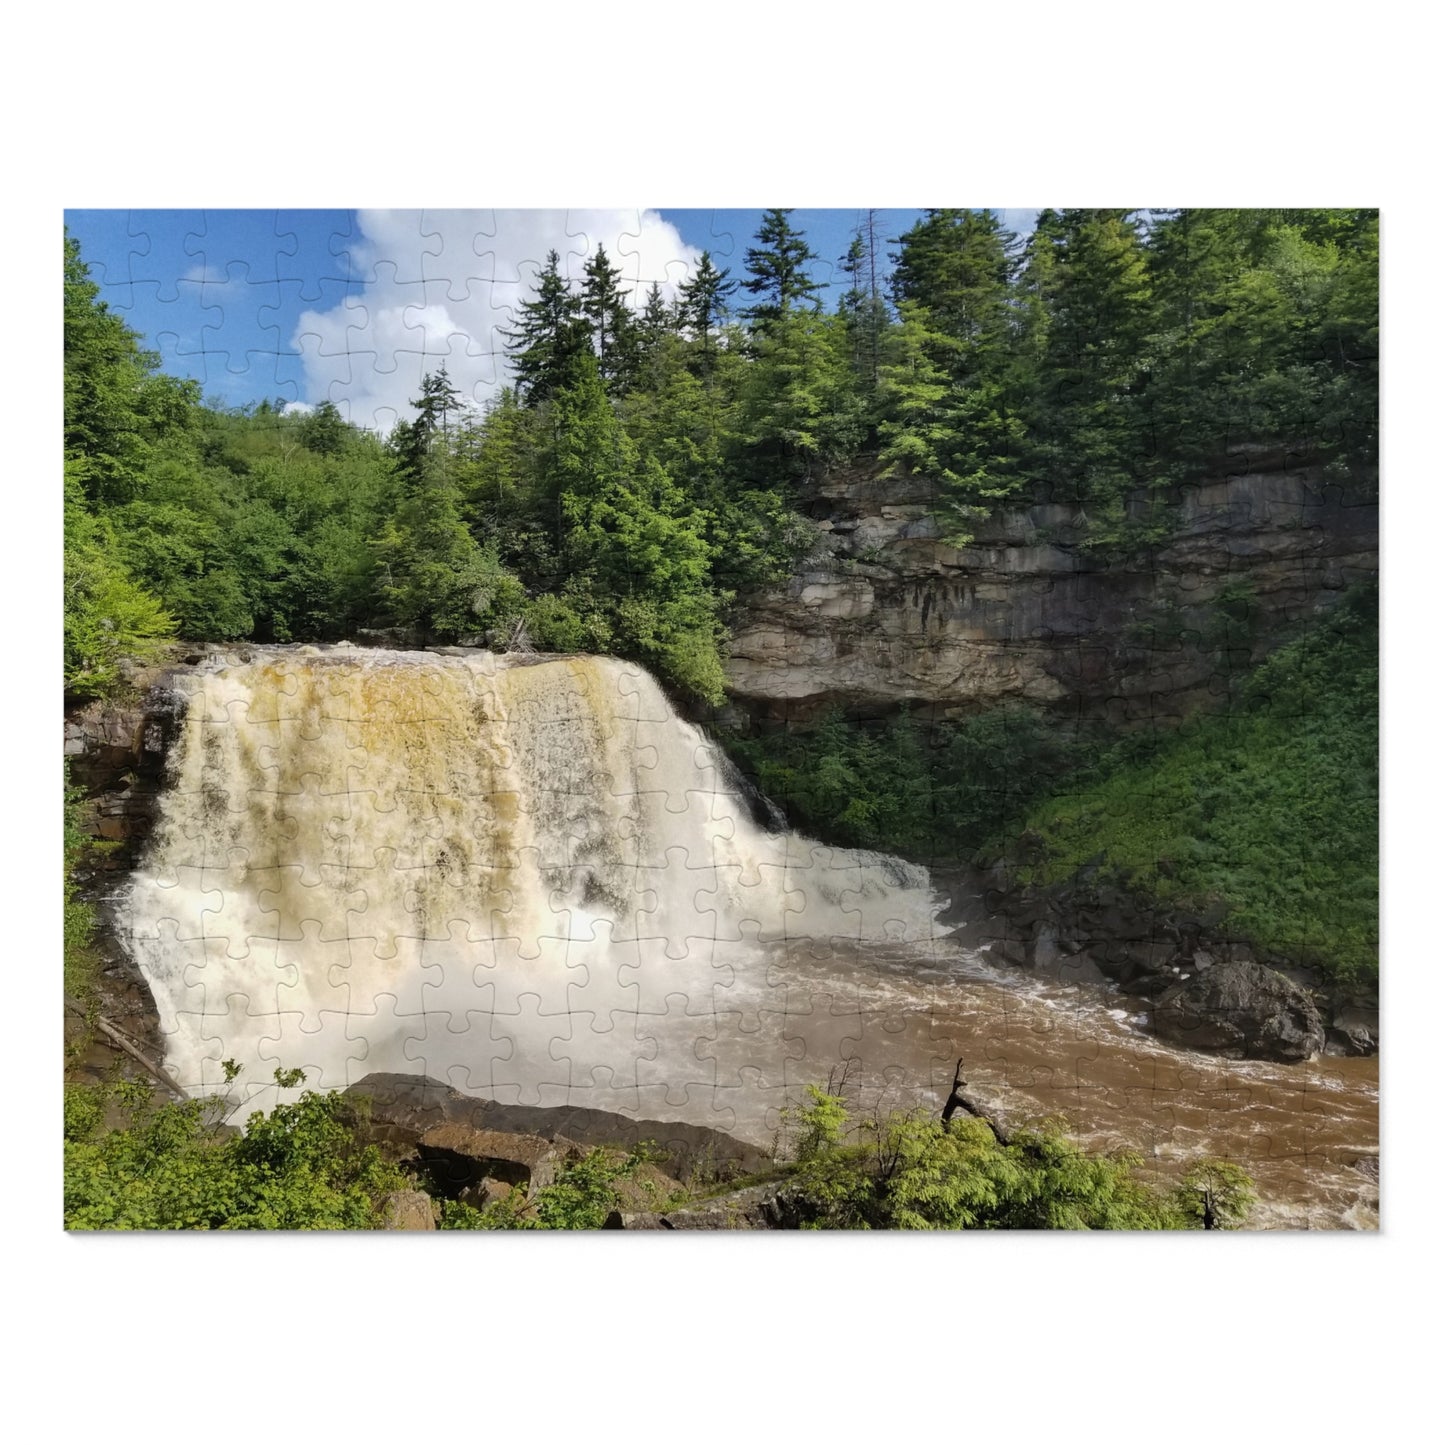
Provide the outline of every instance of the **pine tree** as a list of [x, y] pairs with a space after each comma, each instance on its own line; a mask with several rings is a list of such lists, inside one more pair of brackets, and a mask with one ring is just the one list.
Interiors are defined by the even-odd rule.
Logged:
[[737, 288], [738, 283], [728, 279], [730, 273], [726, 269], [719, 271], [714, 265], [709, 251], [704, 251], [694, 274], [679, 287], [678, 314], [683, 326], [690, 332], [699, 349], [703, 374], [711, 372], [716, 341], [715, 334], [728, 314], [728, 299]]
[[1149, 409], [1149, 339], [1156, 323], [1153, 296], [1139, 230], [1131, 211], [1092, 209], [1060, 212], [1040, 253], [1053, 252], [1042, 298], [1048, 321], [1040, 352], [1037, 387], [1031, 412], [1037, 459], [1051, 481], [1054, 496], [1087, 505], [1097, 541], [1120, 540], [1124, 533], [1124, 501], [1131, 488], [1157, 477], [1157, 442]]
[[490, 404], [481, 420], [472, 424], [465, 449], [465, 461], [458, 466], [462, 494], [470, 511], [503, 508], [523, 491], [529, 480], [529, 442], [536, 418], [520, 405], [515, 389], [505, 386]]
[[889, 355], [881, 371], [881, 396], [886, 418], [880, 425], [881, 459], [886, 465], [885, 476], [927, 476], [943, 484], [956, 480], [951, 453], [956, 440], [950, 406], [952, 386], [946, 361], [951, 350], [948, 339], [930, 328], [927, 309], [918, 302], [906, 300], [900, 304], [900, 324], [890, 339]]
[[454, 637], [479, 630], [500, 614], [516, 615], [525, 600], [520, 582], [501, 565], [495, 545], [480, 546], [462, 521], [454, 458], [439, 447], [423, 454], [415, 486], [385, 525], [375, 543], [381, 596], [389, 621]]
[[638, 362], [638, 341], [635, 324], [626, 301], [629, 294], [618, 286], [622, 276], [621, 268], [611, 268], [605, 248], [599, 244], [596, 254], [586, 263], [580, 308], [589, 325], [600, 374], [610, 394], [619, 395], [629, 387]]
[[819, 465], [840, 461], [856, 453], [866, 432], [863, 400], [850, 362], [848, 329], [842, 318], [796, 308], [784, 313], [754, 340], [755, 356], [748, 364], [741, 429], [756, 477], [776, 487], [779, 477], [804, 478]]
[[849, 279], [849, 284], [839, 301], [839, 313], [848, 323], [851, 338], [855, 367], [860, 367], [863, 343], [862, 322], [867, 293], [862, 284], [865, 259], [864, 244], [861, 235], [855, 233], [847, 252], [837, 260], [838, 270]]
[[533, 298], [521, 304], [521, 315], [514, 326], [501, 331], [511, 356], [515, 386], [528, 405], [535, 406], [551, 397], [569, 374], [574, 358], [591, 347], [590, 328], [582, 315], [580, 302], [560, 273], [560, 256], [555, 249], [549, 251]]
[[663, 299], [658, 282], [654, 281], [650, 284], [642, 311], [638, 319], [639, 351], [644, 358], [649, 356], [661, 342], [662, 338], [676, 330], [677, 318], [676, 313]]
[[839, 268], [849, 279], [849, 286], [840, 301], [839, 312], [848, 322], [855, 369], [870, 391], [876, 392], [879, 384], [883, 338], [888, 325], [887, 307], [879, 291], [876, 225], [876, 211], [869, 210], [865, 221], [858, 226], [848, 250], [838, 263]]
[[401, 420], [395, 426], [389, 439], [389, 444], [403, 474], [414, 485], [423, 472], [425, 460], [439, 436], [444, 447], [448, 439], [450, 416], [460, 410], [461, 401], [443, 366], [438, 372], [424, 375], [421, 385], [421, 395], [409, 401], [417, 414], [411, 421]]
[[592, 358], [583, 356], [555, 400], [553, 441], [548, 467], [565, 533], [562, 548], [573, 593], [604, 603], [620, 640], [693, 694], [714, 702], [722, 698], [723, 677], [718, 648], [717, 600], [709, 584], [710, 552], [703, 533], [703, 519], [655, 457], [642, 457], [620, 423]]
[[1174, 459], [1227, 450], [1231, 434], [1244, 426], [1244, 411], [1232, 381], [1234, 354], [1246, 351], [1238, 328], [1229, 324], [1228, 301], [1232, 281], [1247, 267], [1248, 233], [1256, 228], [1238, 211], [1185, 208], [1157, 217], [1151, 231], [1146, 259], [1158, 310], [1158, 332], [1153, 345], [1160, 359], [1154, 383], [1155, 407], [1161, 430], [1161, 450]]
[[766, 330], [800, 303], [817, 301], [821, 289], [807, 269], [809, 263], [818, 259], [801, 232], [794, 230], [788, 219], [792, 208], [775, 208], [766, 212], [755, 238], [760, 244], [746, 251], [745, 263], [749, 276], [742, 284], [745, 290], [760, 299], [742, 313], [758, 330]]
[[932, 209], [902, 237], [892, 282], [895, 302], [926, 306], [932, 328], [959, 343], [954, 351], [953, 374], [961, 381], [996, 379], [1008, 363], [1012, 339], [1013, 315], [1010, 291], [1015, 239], [989, 210]]

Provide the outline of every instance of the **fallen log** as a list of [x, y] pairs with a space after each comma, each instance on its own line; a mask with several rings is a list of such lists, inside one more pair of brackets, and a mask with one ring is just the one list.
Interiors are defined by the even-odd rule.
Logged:
[[119, 1029], [100, 1015], [91, 1016], [75, 999], [65, 995], [65, 1005], [70, 1012], [96, 1027], [116, 1046], [141, 1065], [146, 1072], [179, 1100], [184, 1101], [189, 1097], [184, 1089], [146, 1058], [139, 1048], [129, 1041]]

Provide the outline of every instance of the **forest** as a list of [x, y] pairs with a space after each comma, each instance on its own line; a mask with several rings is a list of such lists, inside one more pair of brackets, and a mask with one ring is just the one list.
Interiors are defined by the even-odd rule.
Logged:
[[104, 303], [73, 238], [65, 242], [65, 688], [74, 699], [101, 694], [116, 683], [116, 663], [177, 635], [194, 639], [327, 640], [387, 626], [439, 641], [525, 637], [539, 650], [608, 652], [647, 663], [682, 697], [713, 705], [724, 695], [721, 647], [738, 597], [785, 576], [813, 536], [798, 503], [808, 479], [860, 456], [934, 482], [949, 536], [961, 541], [989, 510], [1041, 497], [1074, 502], [1088, 515], [1087, 546], [1110, 558], [1143, 548], [1168, 533], [1170, 485], [1204, 473], [1232, 446], [1262, 438], [1367, 490], [1377, 474], [1378, 214], [1369, 210], [1045, 210], [1027, 240], [1009, 234], [989, 210], [933, 209], [899, 237], [884, 237], [868, 212], [840, 265], [850, 284], [833, 312], [822, 308], [807, 239], [780, 208], [767, 213], [736, 277], [706, 254], [673, 298], [629, 295], [602, 246], [573, 285], [553, 250], [507, 336], [512, 382], [482, 409], [459, 397], [442, 366], [422, 377], [413, 416], [384, 437], [347, 422], [329, 401], [307, 410], [271, 400], [234, 410], [206, 403], [196, 383], [162, 374], [155, 353]]

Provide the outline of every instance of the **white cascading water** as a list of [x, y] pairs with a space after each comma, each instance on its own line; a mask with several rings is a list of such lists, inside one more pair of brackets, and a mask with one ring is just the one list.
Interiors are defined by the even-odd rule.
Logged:
[[688, 1091], [711, 1074], [695, 1048], [702, 1016], [769, 995], [770, 963], [791, 950], [930, 939], [938, 906], [924, 870], [876, 854], [824, 847], [798, 835], [759, 828], [716, 746], [676, 714], [654, 680], [637, 666], [599, 657], [534, 658], [361, 650], [347, 647], [255, 649], [246, 661], [219, 655], [177, 681], [190, 695], [154, 837], [121, 905], [120, 921], [158, 1004], [170, 1071], [187, 1090], [221, 1091], [224, 1059], [244, 1066], [231, 1097], [241, 1112], [274, 1103], [273, 1070], [303, 1067], [310, 1087], [341, 1088], [374, 1071], [426, 1074], [468, 1092], [535, 1104], [579, 1103], [667, 1116], [699, 1112]]

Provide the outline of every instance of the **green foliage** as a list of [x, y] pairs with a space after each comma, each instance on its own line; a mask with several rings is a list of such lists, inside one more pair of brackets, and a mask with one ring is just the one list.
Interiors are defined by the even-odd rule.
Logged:
[[1377, 451], [1378, 334], [1378, 214], [1372, 211], [1184, 210], [1172, 213], [1152, 229], [1148, 257], [1161, 323], [1149, 346], [1160, 453], [1178, 474], [1189, 475], [1242, 441], [1270, 439], [1300, 457], [1315, 456], [1330, 462], [1339, 478], [1372, 483]]
[[640, 339], [626, 299], [629, 294], [618, 286], [623, 271], [611, 266], [605, 248], [601, 244], [584, 269], [584, 278], [580, 305], [582, 314], [589, 326], [599, 374], [610, 394], [620, 394], [627, 389], [640, 361]]
[[884, 1120], [866, 1120], [851, 1126], [842, 1098], [810, 1086], [808, 1103], [791, 1118], [796, 1162], [788, 1186], [789, 1204], [801, 1214], [804, 1229], [1179, 1229], [1196, 1227], [1203, 1217], [1203, 1189], [1208, 1188], [1217, 1219], [1228, 1225], [1243, 1218], [1254, 1198], [1248, 1176], [1227, 1161], [1200, 1161], [1172, 1191], [1153, 1188], [1136, 1177], [1141, 1160], [1133, 1154], [1092, 1155], [1067, 1139], [1056, 1124], [1016, 1130], [1003, 1144], [985, 1121], [961, 1113], [948, 1122], [922, 1113], [894, 1113]]
[[1086, 545], [1109, 555], [1157, 544], [1173, 523], [1163, 488], [1222, 464], [1230, 449], [1253, 442], [1329, 463], [1333, 478], [1372, 483], [1377, 445], [1378, 337], [1378, 219], [1374, 212], [1197, 210], [1150, 214], [1094, 209], [1043, 212], [1022, 253], [987, 212], [932, 210], [900, 239], [892, 287], [900, 322], [888, 337], [879, 420], [886, 461], [897, 471], [929, 474], [942, 484], [941, 510], [953, 536], [964, 539], [979, 517], [1036, 489], [1039, 498], [1076, 504], [1087, 523]]
[[115, 690], [120, 680], [119, 664], [124, 657], [143, 662], [155, 660], [175, 633], [176, 623], [159, 601], [134, 580], [118, 556], [112, 527], [104, 520], [91, 516], [84, 507], [79, 480], [82, 464], [66, 461], [63, 606], [64, 684], [66, 695], [78, 699], [107, 695]]
[[616, 1185], [633, 1177], [641, 1165], [651, 1161], [653, 1153], [645, 1144], [626, 1153], [598, 1146], [560, 1168], [554, 1182], [532, 1191], [518, 1189], [505, 1199], [495, 1201], [480, 1209], [456, 1200], [442, 1202], [442, 1229], [463, 1230], [600, 1230], [609, 1215], [623, 1204]]
[[688, 332], [696, 348], [697, 367], [704, 375], [711, 372], [716, 346], [716, 333], [726, 318], [730, 297], [736, 290], [739, 283], [728, 279], [730, 273], [725, 269], [720, 271], [713, 265], [711, 252], [704, 250], [694, 274], [680, 286], [677, 307], [677, 318], [681, 327]]
[[77, 871], [93, 845], [83, 826], [84, 793], [70, 784], [67, 768], [64, 785], [63, 860], [63, 977], [65, 993], [70, 997], [85, 1003], [94, 988], [99, 962], [93, 944], [97, 918], [94, 907], [81, 897]]
[[451, 637], [478, 631], [499, 617], [516, 617], [526, 599], [522, 584], [502, 565], [495, 545], [482, 547], [460, 518], [456, 483], [449, 458], [442, 452], [430, 452], [420, 461], [421, 471], [409, 494], [389, 520], [375, 543], [382, 576], [382, 594], [389, 619], [404, 626], [419, 627]]
[[879, 725], [848, 721], [838, 712], [829, 713], [814, 727], [751, 736], [723, 733], [720, 739], [761, 790], [782, 805], [796, 824], [826, 840], [925, 859], [966, 856], [1031, 804], [1061, 787], [1091, 759], [1098, 746], [1092, 736], [1063, 727], [1026, 708], [1000, 708], [957, 722], [924, 725], [906, 713]]
[[866, 436], [866, 411], [851, 360], [851, 340], [846, 322], [840, 317], [795, 308], [781, 312], [753, 340], [753, 358], [746, 372], [739, 426], [746, 464], [752, 475], [776, 481], [810, 476], [819, 466], [843, 460], [857, 451]]
[[784, 1127], [792, 1133], [792, 1148], [797, 1161], [806, 1164], [829, 1154], [842, 1144], [848, 1120], [848, 1113], [841, 1096], [831, 1094], [817, 1085], [809, 1084], [806, 1088], [808, 1102], [800, 1110], [783, 1112]]
[[1033, 469], [1049, 478], [1051, 498], [1085, 506], [1098, 545], [1116, 545], [1131, 540], [1125, 503], [1135, 489], [1159, 481], [1151, 468], [1147, 388], [1149, 383], [1146, 342], [1153, 324], [1154, 306], [1143, 240], [1133, 213], [1113, 210], [1071, 210], [1060, 213], [1055, 227], [1031, 259], [1048, 250], [1048, 264], [1038, 284], [1045, 313], [1035, 371], [1028, 386], [1029, 460]]
[[1203, 1227], [1208, 1213], [1212, 1211], [1217, 1227], [1228, 1229], [1234, 1227], [1247, 1216], [1257, 1197], [1250, 1176], [1237, 1166], [1223, 1160], [1207, 1159], [1191, 1164], [1174, 1193], [1176, 1208], [1192, 1223]]
[[932, 209], [899, 239], [900, 250], [891, 282], [894, 299], [901, 311], [906, 305], [926, 309], [934, 326], [956, 343], [960, 371], [982, 375], [997, 371], [996, 360], [1007, 353], [1011, 326], [1009, 290], [1016, 239], [989, 210]]
[[[1229, 924], [1265, 950], [1317, 965], [1337, 979], [1372, 978], [1378, 969], [1378, 629], [1374, 589], [1363, 589], [1348, 596], [1306, 635], [1279, 650], [1248, 677], [1226, 711], [1196, 717], [1174, 734], [1126, 740], [1098, 765], [1092, 781], [1040, 805], [1027, 817], [1027, 830], [1041, 839], [1040, 882], [1065, 878], [1085, 862], [1100, 859], [1153, 897], [1188, 907], [1223, 902]], [[1242, 592], [1222, 604], [1226, 617], [1249, 603]]]
[[600, 603], [621, 650], [644, 659], [690, 693], [716, 703], [723, 695], [717, 597], [709, 583], [710, 550], [704, 534], [704, 521], [656, 458], [641, 458], [609, 402], [593, 359], [582, 357], [569, 384], [558, 392], [554, 413], [554, 441], [547, 467], [563, 523], [562, 554], [568, 568], [570, 585]]
[[64, 246], [64, 414], [66, 458], [84, 457], [87, 462], [82, 475], [87, 501], [109, 504], [126, 500], [136, 493], [156, 444], [187, 430], [194, 418], [198, 393], [197, 384], [157, 374], [158, 356], [141, 348], [139, 337], [99, 299], [99, 288], [90, 278], [76, 240], [66, 234]]
[[[371, 1145], [362, 1145], [356, 1137], [354, 1108], [343, 1095], [304, 1092], [296, 1102], [253, 1114], [243, 1135], [218, 1128], [211, 1108], [202, 1100], [158, 1103], [147, 1084], [123, 1083], [107, 1087], [71, 1086], [66, 1093], [64, 1212], [68, 1229], [360, 1229], [377, 1227], [381, 1195], [408, 1186], [404, 1176]], [[276, 1083], [293, 1088], [301, 1081], [295, 1071], [276, 1070]], [[106, 1131], [103, 1126], [107, 1110], [124, 1114], [124, 1127]]]

